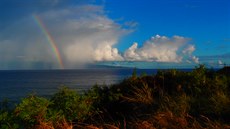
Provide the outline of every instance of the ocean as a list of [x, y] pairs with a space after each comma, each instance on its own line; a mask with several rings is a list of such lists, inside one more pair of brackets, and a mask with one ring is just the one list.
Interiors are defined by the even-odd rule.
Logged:
[[[58, 91], [61, 87], [65, 86], [78, 91], [82, 93], [82, 92], [90, 89], [94, 84], [102, 85], [104, 84], [109, 85], [121, 82], [122, 80], [131, 76], [133, 72], [133, 69], [119, 68], [97, 68], [93, 69], [88, 69], [66, 70], [0, 70], [0, 101], [7, 99], [13, 102], [17, 102], [21, 99], [29, 95], [29, 94], [33, 94], [44, 97], [48, 97], [52, 95]], [[158, 71], [155, 69], [137, 69], [136, 71], [138, 75], [145, 73], [149, 75], [155, 74]]]

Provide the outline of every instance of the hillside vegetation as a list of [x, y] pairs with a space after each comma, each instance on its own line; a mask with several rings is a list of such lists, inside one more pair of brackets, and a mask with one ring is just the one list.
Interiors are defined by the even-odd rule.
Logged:
[[159, 129], [163, 128], [174, 129], [182, 128], [183, 129], [223, 128], [230, 129], [230, 68], [226, 67], [217, 71], [211, 69], [207, 69], [204, 65], [200, 65], [190, 72], [186, 72], [175, 70], [160, 70], [154, 75], [145, 75], [137, 76], [134, 69], [133, 75], [120, 83], [110, 86], [103, 86], [95, 85], [88, 91], [83, 94], [77, 92], [66, 87], [61, 88], [59, 91], [50, 98], [46, 98], [34, 95], [30, 95], [26, 98], [23, 98], [20, 103], [13, 108], [8, 107], [9, 103], [5, 101], [1, 103], [0, 116], [0, 128], [3, 129], [31, 128], [36, 129], [63, 129], [80, 128], [96, 129], [100, 128], [107, 129], [116, 129], [120, 128], [125, 129]]

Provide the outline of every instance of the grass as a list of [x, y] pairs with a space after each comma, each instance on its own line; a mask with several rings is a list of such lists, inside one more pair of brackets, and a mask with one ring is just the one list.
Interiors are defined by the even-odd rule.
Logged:
[[131, 95], [127, 96], [123, 96], [123, 99], [129, 102], [132, 102], [144, 104], [148, 105], [153, 103], [154, 102], [153, 93], [153, 89], [148, 87], [148, 84], [143, 83], [141, 87], [139, 88], [135, 86], [131, 87], [133, 88], [129, 90], [131, 90]]
[[179, 128], [186, 129], [205, 129], [209, 128], [213, 129], [217, 128], [230, 129], [230, 78], [228, 66], [218, 71], [209, 70], [202, 65], [190, 72], [185, 72], [174, 70], [160, 71], [155, 75], [145, 75], [138, 77], [134, 72], [132, 77], [126, 79], [120, 83], [110, 86], [100, 86], [96, 85], [83, 94], [78, 94], [77, 92], [66, 87], [62, 88], [49, 99], [42, 97], [31, 95], [26, 98], [23, 98], [21, 102], [12, 108], [8, 107], [7, 101], [1, 103], [0, 114], [0, 129], [19, 129], [23, 128], [46, 129], [73, 129], [77, 128], [82, 129], [117, 129], [121, 128], [126, 129], [157, 129], [166, 128], [175, 129]]

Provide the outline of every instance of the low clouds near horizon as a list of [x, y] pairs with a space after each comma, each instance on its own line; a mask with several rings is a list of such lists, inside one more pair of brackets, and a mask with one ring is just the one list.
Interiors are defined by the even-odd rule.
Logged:
[[197, 61], [194, 61], [194, 59], [192, 58], [192, 54], [194, 50], [195, 52], [195, 46], [191, 44], [189, 44], [190, 39], [184, 37], [178, 36], [174, 36], [171, 38], [164, 36], [157, 35], [150, 38], [150, 39], [143, 43], [142, 47], [139, 47], [138, 49], [138, 43], [134, 43], [129, 49], [125, 51], [124, 56], [125, 60], [132, 61], [148, 61], [153, 62], [151, 61], [158, 62], [171, 62], [178, 63], [183, 62], [184, 59], [190, 60], [196, 62], [194, 63], [198, 63], [198, 62], [198, 58], [194, 56], [197, 60]]
[[[44, 34], [34, 20], [32, 15], [38, 16], [44, 23], [59, 49], [64, 65], [69, 68], [74, 67], [79, 64], [92, 63], [96, 61], [137, 61], [160, 62], [174, 62], [178, 63], [185, 62], [194, 63], [199, 63], [199, 59], [192, 54], [195, 50], [195, 46], [191, 44], [189, 38], [178, 36], [169, 37], [157, 35], [152, 37], [140, 45], [135, 43], [123, 52], [119, 51], [119, 49], [115, 47], [123, 36], [133, 33], [135, 25], [131, 25], [127, 29], [127, 24], [123, 26], [110, 18], [106, 14], [103, 7], [98, 5], [89, 5], [83, 4], [77, 5], [71, 8], [60, 8], [44, 11], [40, 13], [35, 12], [12, 23], [11, 25], [0, 31], [0, 58], [2, 66], [0, 67], [6, 66], [10, 63], [20, 63], [41, 62], [50, 64], [55, 66], [58, 66], [55, 56]], [[35, 67], [29, 65], [27, 67]]]

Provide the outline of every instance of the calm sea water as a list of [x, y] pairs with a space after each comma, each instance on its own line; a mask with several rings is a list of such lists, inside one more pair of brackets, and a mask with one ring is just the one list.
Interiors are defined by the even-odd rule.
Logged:
[[[118, 83], [124, 79], [132, 75], [133, 69], [105, 69], [99, 68], [101, 69], [89, 69], [67, 70], [4, 70], [0, 71], [0, 101], [7, 98], [11, 101], [17, 102], [22, 98], [32, 93], [41, 96], [48, 97], [52, 95], [57, 92], [60, 87], [66, 86], [75, 89], [79, 90], [80, 92], [86, 90], [90, 89], [93, 85], [98, 84], [105, 84], [109, 85], [111, 84]], [[137, 74], [146, 73], [150, 75], [156, 73], [157, 70], [151, 69], [137, 69]]]

